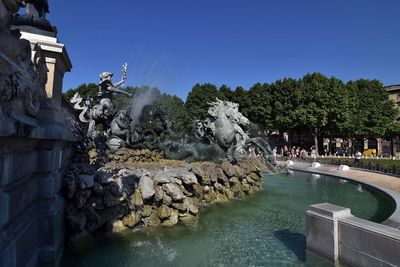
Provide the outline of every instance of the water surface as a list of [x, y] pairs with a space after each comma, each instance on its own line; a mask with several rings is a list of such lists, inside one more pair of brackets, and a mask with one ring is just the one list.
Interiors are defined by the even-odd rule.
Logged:
[[257, 193], [244, 199], [216, 205], [202, 209], [198, 226], [194, 228], [179, 226], [167, 228], [146, 229], [112, 237], [98, 236], [92, 240], [66, 247], [60, 266], [65, 267], [79, 267], [182, 266], [334, 266], [329, 260], [306, 252], [305, 247], [305, 213], [309, 205], [318, 203], [327, 202], [351, 208], [353, 215], [377, 222], [385, 220], [394, 210], [395, 205], [391, 199], [379, 191], [331, 177], [300, 172], [295, 172], [291, 174], [265, 175], [263, 191]]

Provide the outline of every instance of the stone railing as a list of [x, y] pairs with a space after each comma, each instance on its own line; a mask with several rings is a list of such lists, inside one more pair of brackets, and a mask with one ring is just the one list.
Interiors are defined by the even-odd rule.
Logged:
[[400, 257], [398, 252], [400, 251], [400, 231], [391, 227], [354, 217], [351, 213], [350, 209], [327, 203], [311, 205], [306, 214], [306, 222], [307, 228], [306, 232], [307, 242], [307, 249], [339, 262], [353, 266], [400, 266]]

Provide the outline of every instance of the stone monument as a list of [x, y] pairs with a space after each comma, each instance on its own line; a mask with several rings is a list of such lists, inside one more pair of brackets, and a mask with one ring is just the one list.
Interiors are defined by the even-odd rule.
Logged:
[[47, 80], [45, 88], [47, 97], [52, 99], [55, 107], [59, 107], [62, 100], [62, 85], [65, 72], [71, 71], [72, 65], [64, 44], [60, 43], [57, 37], [57, 30], [46, 18], [46, 14], [49, 13], [49, 6], [47, 0], [26, 0], [26, 8], [24, 15], [15, 14], [12, 29], [21, 31], [21, 38], [29, 40], [32, 46], [36, 46], [40, 49], [48, 70]]
[[[26, 3], [21, 0], [0, 0], [0, 266], [15, 267], [35, 266], [54, 261], [61, 250], [64, 238], [64, 200], [60, 194], [64, 171], [73, 156], [73, 144], [76, 140], [70, 129], [73, 128], [60, 117], [62, 77], [64, 72], [71, 69], [71, 64], [63, 45], [57, 41], [55, 28], [45, 21], [45, 15], [48, 10], [47, 1], [27, 1], [26, 16], [14, 15]], [[12, 26], [15, 21], [17, 25]]]

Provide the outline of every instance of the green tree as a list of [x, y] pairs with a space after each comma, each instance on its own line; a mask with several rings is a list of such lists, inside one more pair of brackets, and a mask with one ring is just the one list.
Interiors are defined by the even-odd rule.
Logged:
[[299, 80], [289, 78], [285, 78], [282, 80], [278, 80], [270, 86], [271, 96], [272, 96], [271, 103], [272, 107], [271, 114], [271, 125], [272, 129], [277, 131], [281, 133], [286, 132], [290, 134], [293, 129], [299, 125], [294, 119], [293, 113], [301, 103], [301, 93], [299, 88], [300, 84]]
[[196, 84], [189, 93], [185, 104], [187, 112], [189, 116], [189, 120], [193, 121], [193, 120], [197, 119], [204, 120], [207, 116], [207, 112], [209, 107], [208, 103], [213, 102], [220, 97], [220, 93], [215, 85], [208, 83], [203, 84]]
[[223, 100], [232, 102], [233, 101], [235, 92], [231, 90], [228, 86], [224, 85], [222, 85], [219, 89], [219, 91], [220, 99]]
[[352, 104], [352, 117], [351, 119], [354, 125], [353, 134], [354, 136], [365, 137], [383, 137], [390, 133], [394, 126], [393, 123], [398, 115], [398, 111], [395, 107], [393, 102], [388, 100], [388, 96], [382, 83], [377, 80], [371, 80], [359, 79], [361, 80], [351, 81], [346, 84], [346, 86], [354, 96], [355, 101]]
[[99, 89], [99, 85], [93, 83], [85, 84], [86, 83], [79, 85], [77, 88], [73, 89], [72, 88], [68, 90], [63, 94], [64, 98], [68, 101], [77, 93], [83, 98], [85, 98], [88, 96], [95, 97]]
[[331, 96], [329, 92], [329, 79], [320, 73], [315, 73], [311, 74], [308, 74], [303, 77], [300, 84], [301, 98], [300, 104], [293, 112], [293, 121], [296, 122], [297, 126], [310, 132], [314, 139], [314, 145], [317, 152], [319, 151], [318, 142], [320, 136], [326, 129], [330, 123], [329, 119], [330, 109], [328, 100]]
[[246, 112], [249, 119], [251, 122], [258, 124], [264, 128], [271, 129], [272, 127], [272, 108], [271, 104], [272, 100], [272, 97], [270, 89], [270, 85], [265, 83], [263, 84], [257, 83], [252, 86], [248, 92], [248, 97], [250, 101], [250, 105], [246, 108]]
[[188, 114], [187, 114], [184, 102], [178, 97], [174, 95], [172, 96], [164, 93], [158, 98], [157, 103], [162, 111], [163, 111], [167, 119], [171, 122], [173, 130], [179, 131], [190, 130], [188, 129], [191, 125], [191, 122], [189, 120]]

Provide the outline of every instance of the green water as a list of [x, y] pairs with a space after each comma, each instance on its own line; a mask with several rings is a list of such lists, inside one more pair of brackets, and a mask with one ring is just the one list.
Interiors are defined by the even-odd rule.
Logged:
[[106, 237], [101, 235], [92, 240], [66, 247], [59, 266], [66, 267], [91, 267], [172, 266], [334, 266], [330, 261], [305, 251], [305, 213], [309, 205], [323, 202], [327, 202], [351, 208], [353, 215], [380, 223], [394, 211], [394, 202], [382, 193], [359, 185], [341, 181], [336, 178], [299, 172], [287, 175], [265, 175], [263, 191], [244, 199], [216, 205], [202, 210], [198, 226], [194, 228], [176, 227], [138, 230], [119, 236]]

